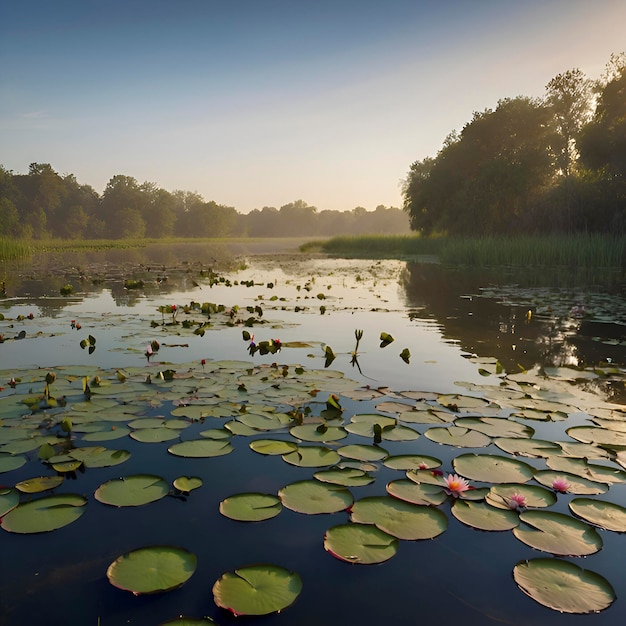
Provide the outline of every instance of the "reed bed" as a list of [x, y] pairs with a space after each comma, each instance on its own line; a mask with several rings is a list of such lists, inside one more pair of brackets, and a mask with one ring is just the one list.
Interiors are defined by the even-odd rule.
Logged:
[[31, 244], [24, 241], [1, 237], [0, 240], [0, 261], [15, 260], [27, 258], [31, 255], [33, 249]]
[[[330, 253], [367, 257], [385, 256], [390, 257], [400, 257], [426, 255], [436, 255], [441, 262], [448, 264], [474, 266], [617, 268], [626, 267], [626, 237], [589, 234], [574, 235], [524, 235], [509, 237], [422, 237], [418, 235], [400, 236], [371, 236], [337, 237], [317, 244], [322, 251]], [[304, 249], [312, 249], [313, 243]]]

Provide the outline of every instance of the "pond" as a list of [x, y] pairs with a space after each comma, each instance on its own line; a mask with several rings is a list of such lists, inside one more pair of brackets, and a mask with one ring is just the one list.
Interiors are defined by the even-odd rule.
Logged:
[[613, 624], [626, 617], [620, 555], [626, 530], [626, 296], [621, 276], [583, 282], [569, 272], [520, 274], [445, 268], [428, 258], [412, 261], [343, 259], [298, 253], [293, 242], [151, 246], [138, 250], [50, 254], [1, 267], [6, 295], [0, 302], [0, 547], [2, 554], [0, 624], [42, 622], [53, 626], [188, 623], [299, 625], [384, 622], [398, 625], [462, 620], [466, 624], [567, 624], [584, 619], [596, 625]]

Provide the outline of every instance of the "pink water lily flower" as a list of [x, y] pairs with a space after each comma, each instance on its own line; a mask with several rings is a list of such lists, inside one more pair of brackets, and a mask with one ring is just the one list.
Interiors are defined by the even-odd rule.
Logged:
[[444, 480], [446, 484], [446, 488], [444, 489], [448, 495], [451, 495], [456, 498], [462, 493], [470, 489], [471, 489], [469, 483], [466, 479], [459, 476], [455, 474], [449, 474]]
[[570, 486], [566, 479], [562, 478], [556, 478], [552, 483], [552, 488], [556, 491], [562, 493], [566, 493]]
[[519, 493], [514, 493], [509, 496], [508, 505], [510, 509], [514, 510], [518, 510], [527, 507], [527, 501], [525, 496]]

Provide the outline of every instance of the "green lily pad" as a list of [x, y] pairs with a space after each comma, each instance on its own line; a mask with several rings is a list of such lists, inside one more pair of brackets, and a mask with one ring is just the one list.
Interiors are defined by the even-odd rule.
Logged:
[[233, 446], [226, 440], [200, 439], [202, 440], [190, 440], [174, 444], [168, 448], [168, 452], [176, 456], [191, 458], [204, 458], [220, 456], [228, 454], [234, 450]]
[[335, 465], [340, 459], [336, 451], [330, 449], [323, 446], [298, 446], [296, 450], [282, 455], [282, 459], [289, 464], [301, 467], [323, 467]]
[[552, 488], [555, 480], [564, 480], [567, 486], [566, 492], [577, 495], [599, 495], [608, 491], [608, 485], [605, 483], [601, 483], [586, 479], [576, 475], [565, 472], [558, 472], [550, 470], [541, 470], [536, 472], [534, 477], [536, 481], [545, 486]]
[[560, 450], [559, 445], [553, 442], [533, 439], [513, 438], [496, 438], [493, 442], [496, 446], [505, 452], [513, 455], [534, 458], [546, 458], [552, 454], [558, 454]]
[[576, 498], [570, 501], [569, 506], [570, 510], [577, 516], [594, 525], [603, 529], [622, 533], [626, 531], [626, 508], [614, 503], [588, 498]]
[[179, 438], [180, 434], [177, 430], [168, 428], [161, 426], [163, 427], [149, 428], [143, 428], [135, 430], [130, 433], [130, 437], [142, 443], [159, 443]]
[[333, 513], [344, 510], [351, 506], [354, 501], [351, 493], [345, 488], [335, 485], [320, 482], [316, 480], [305, 480], [290, 484], [279, 490], [278, 494], [284, 506], [299, 513], [312, 514]]
[[503, 418], [481, 417], [467, 417], [455, 419], [454, 424], [459, 427], [472, 429], [491, 437], [520, 438], [528, 438], [532, 437], [535, 431], [530, 427], [519, 423], [512, 420]]
[[547, 466], [551, 469], [557, 471], [563, 471], [584, 478], [594, 481], [609, 484], [621, 484], [626, 483], [626, 471], [603, 465], [589, 463], [584, 459], [580, 458], [562, 457], [554, 457], [550, 456], [546, 461]]
[[540, 604], [561, 613], [580, 614], [596, 613], [609, 607], [617, 597], [610, 583], [606, 579], [594, 572], [588, 570], [584, 570], [575, 564], [559, 559], [533, 559], [519, 562], [514, 568], [513, 575], [515, 581], [523, 592]]
[[534, 548], [559, 556], [587, 556], [600, 550], [603, 544], [602, 539], [595, 529], [583, 522], [561, 513], [551, 511], [530, 510], [521, 513], [519, 517], [523, 524], [513, 530], [513, 534], [522, 542]]
[[94, 442], [110, 441], [122, 438], [128, 435], [131, 431], [130, 429], [123, 426], [115, 426], [108, 430], [94, 432], [83, 436], [83, 441]]
[[26, 463], [27, 459], [22, 456], [14, 456], [10, 454], [0, 453], [0, 473], [8, 472], [21, 467]]
[[567, 434], [574, 439], [583, 443], [592, 443], [601, 446], [610, 447], [626, 447], [626, 432], [621, 432], [593, 426], [575, 426], [566, 430]]
[[0, 518], [1, 518], [18, 505], [20, 497], [18, 492], [14, 489], [6, 488], [0, 488]]
[[88, 468], [100, 468], [114, 466], [122, 463], [128, 460], [132, 454], [128, 451], [124, 450], [113, 450], [97, 446], [98, 447], [89, 447], [77, 448], [68, 453], [71, 458], [81, 462]]
[[323, 470], [315, 473], [314, 476], [317, 480], [327, 483], [335, 484], [350, 487], [364, 486], [373, 483], [375, 478], [363, 470], [357, 468], [345, 467], [337, 467], [326, 470]]
[[192, 477], [183, 476], [176, 478], [173, 482], [173, 486], [179, 491], [184, 493], [188, 493], [195, 489], [201, 487], [203, 483], [202, 479], [198, 477]]
[[492, 486], [486, 497], [486, 502], [492, 506], [503, 509], [513, 509], [524, 508], [515, 503], [511, 496], [517, 494], [523, 496], [526, 503], [524, 507], [531, 508], [545, 508], [551, 506], [556, 503], [557, 498], [554, 492], [540, 486], [514, 483], [508, 484], [500, 484]]
[[265, 615], [281, 611], [290, 606], [300, 594], [302, 589], [302, 581], [298, 574], [275, 565], [254, 565], [237, 569], [233, 572], [224, 573], [216, 582], [213, 587], [214, 602], [220, 607], [228, 610], [237, 615]]
[[399, 543], [398, 539], [382, 531], [375, 526], [368, 524], [351, 523], [335, 526], [327, 530], [324, 539], [324, 549], [337, 558], [350, 563], [367, 564], [375, 564], [384, 562], [396, 554]]
[[388, 452], [380, 447], [371, 445], [355, 444], [348, 444], [337, 449], [338, 454], [345, 458], [368, 462], [382, 460], [388, 456]]
[[282, 511], [283, 507], [281, 500], [276, 496], [271, 494], [255, 493], [241, 493], [229, 497], [222, 501], [219, 506], [220, 513], [226, 517], [234, 520], [246, 522], [253, 522], [266, 520], [275, 517]]
[[77, 520], [85, 511], [86, 499], [80, 495], [70, 494], [58, 494], [44, 497], [21, 504], [7, 513], [1, 520], [2, 528], [10, 532], [25, 534], [47, 532], [63, 527]]
[[534, 470], [531, 466], [521, 461], [498, 455], [486, 455], [466, 454], [456, 457], [453, 461], [453, 466], [456, 472], [469, 479], [482, 482], [499, 483], [515, 482], [524, 483], [533, 478]]
[[442, 463], [438, 458], [422, 455], [395, 455], [384, 458], [383, 465], [391, 469], [401, 470], [418, 469], [434, 469], [440, 467]]
[[289, 432], [293, 437], [304, 441], [315, 442], [328, 442], [341, 440], [347, 437], [347, 432], [343, 428], [335, 426], [326, 426], [323, 424], [303, 424], [291, 428]]
[[197, 559], [195, 555], [185, 549], [171, 546], [150, 546], [131, 551], [117, 558], [107, 569], [107, 577], [112, 585], [120, 589], [131, 591], [134, 595], [149, 594], [165, 592], [178, 588], [192, 576], [197, 566]]
[[416, 505], [387, 496], [372, 496], [356, 501], [352, 507], [351, 520], [356, 523], [373, 524], [381, 530], [399, 539], [412, 540], [432, 539], [447, 530], [447, 516], [437, 508]]
[[298, 448], [297, 444], [294, 442], [282, 440], [264, 439], [258, 439], [250, 442], [249, 447], [254, 451], [260, 454], [271, 456], [281, 456], [290, 452], [292, 452]]
[[64, 476], [44, 476], [22, 481], [15, 485], [16, 489], [24, 493], [37, 493], [56, 488], [58, 486], [64, 482]]
[[100, 485], [94, 493], [96, 500], [108, 505], [120, 507], [129, 506], [139, 506], [159, 500], [169, 494], [169, 486], [163, 478], [153, 475], [142, 474], [129, 476], [111, 480]]
[[519, 518], [515, 511], [495, 508], [484, 502], [476, 502], [460, 500], [455, 500], [451, 509], [451, 511], [455, 518], [466, 525], [480, 530], [489, 531], [501, 531], [510, 530], [516, 527], [519, 523]]
[[398, 479], [387, 484], [386, 489], [388, 494], [403, 501], [418, 505], [440, 505], [447, 499], [447, 495], [442, 488], [436, 485], [426, 484], [419, 484], [407, 479]]
[[449, 427], [431, 427], [423, 434], [430, 440], [440, 444], [457, 447], [480, 448], [485, 447], [491, 443], [491, 439], [487, 436], [475, 430], [454, 426]]

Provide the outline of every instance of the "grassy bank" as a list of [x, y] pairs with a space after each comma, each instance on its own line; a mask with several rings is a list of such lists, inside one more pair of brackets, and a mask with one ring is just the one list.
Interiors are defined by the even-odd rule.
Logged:
[[0, 261], [5, 260], [13, 260], [27, 258], [30, 256], [33, 250], [33, 246], [28, 242], [6, 238], [0, 238]]
[[524, 266], [610, 268], [617, 268], [626, 266], [626, 237], [615, 237], [599, 235], [545, 235], [505, 237], [443, 237], [429, 238], [416, 235], [402, 236], [378, 236], [338, 237], [322, 242], [312, 243], [302, 247], [303, 252], [318, 248], [323, 252], [360, 257], [385, 257], [400, 258], [424, 255], [436, 255], [440, 261], [447, 264], [477, 266]]

